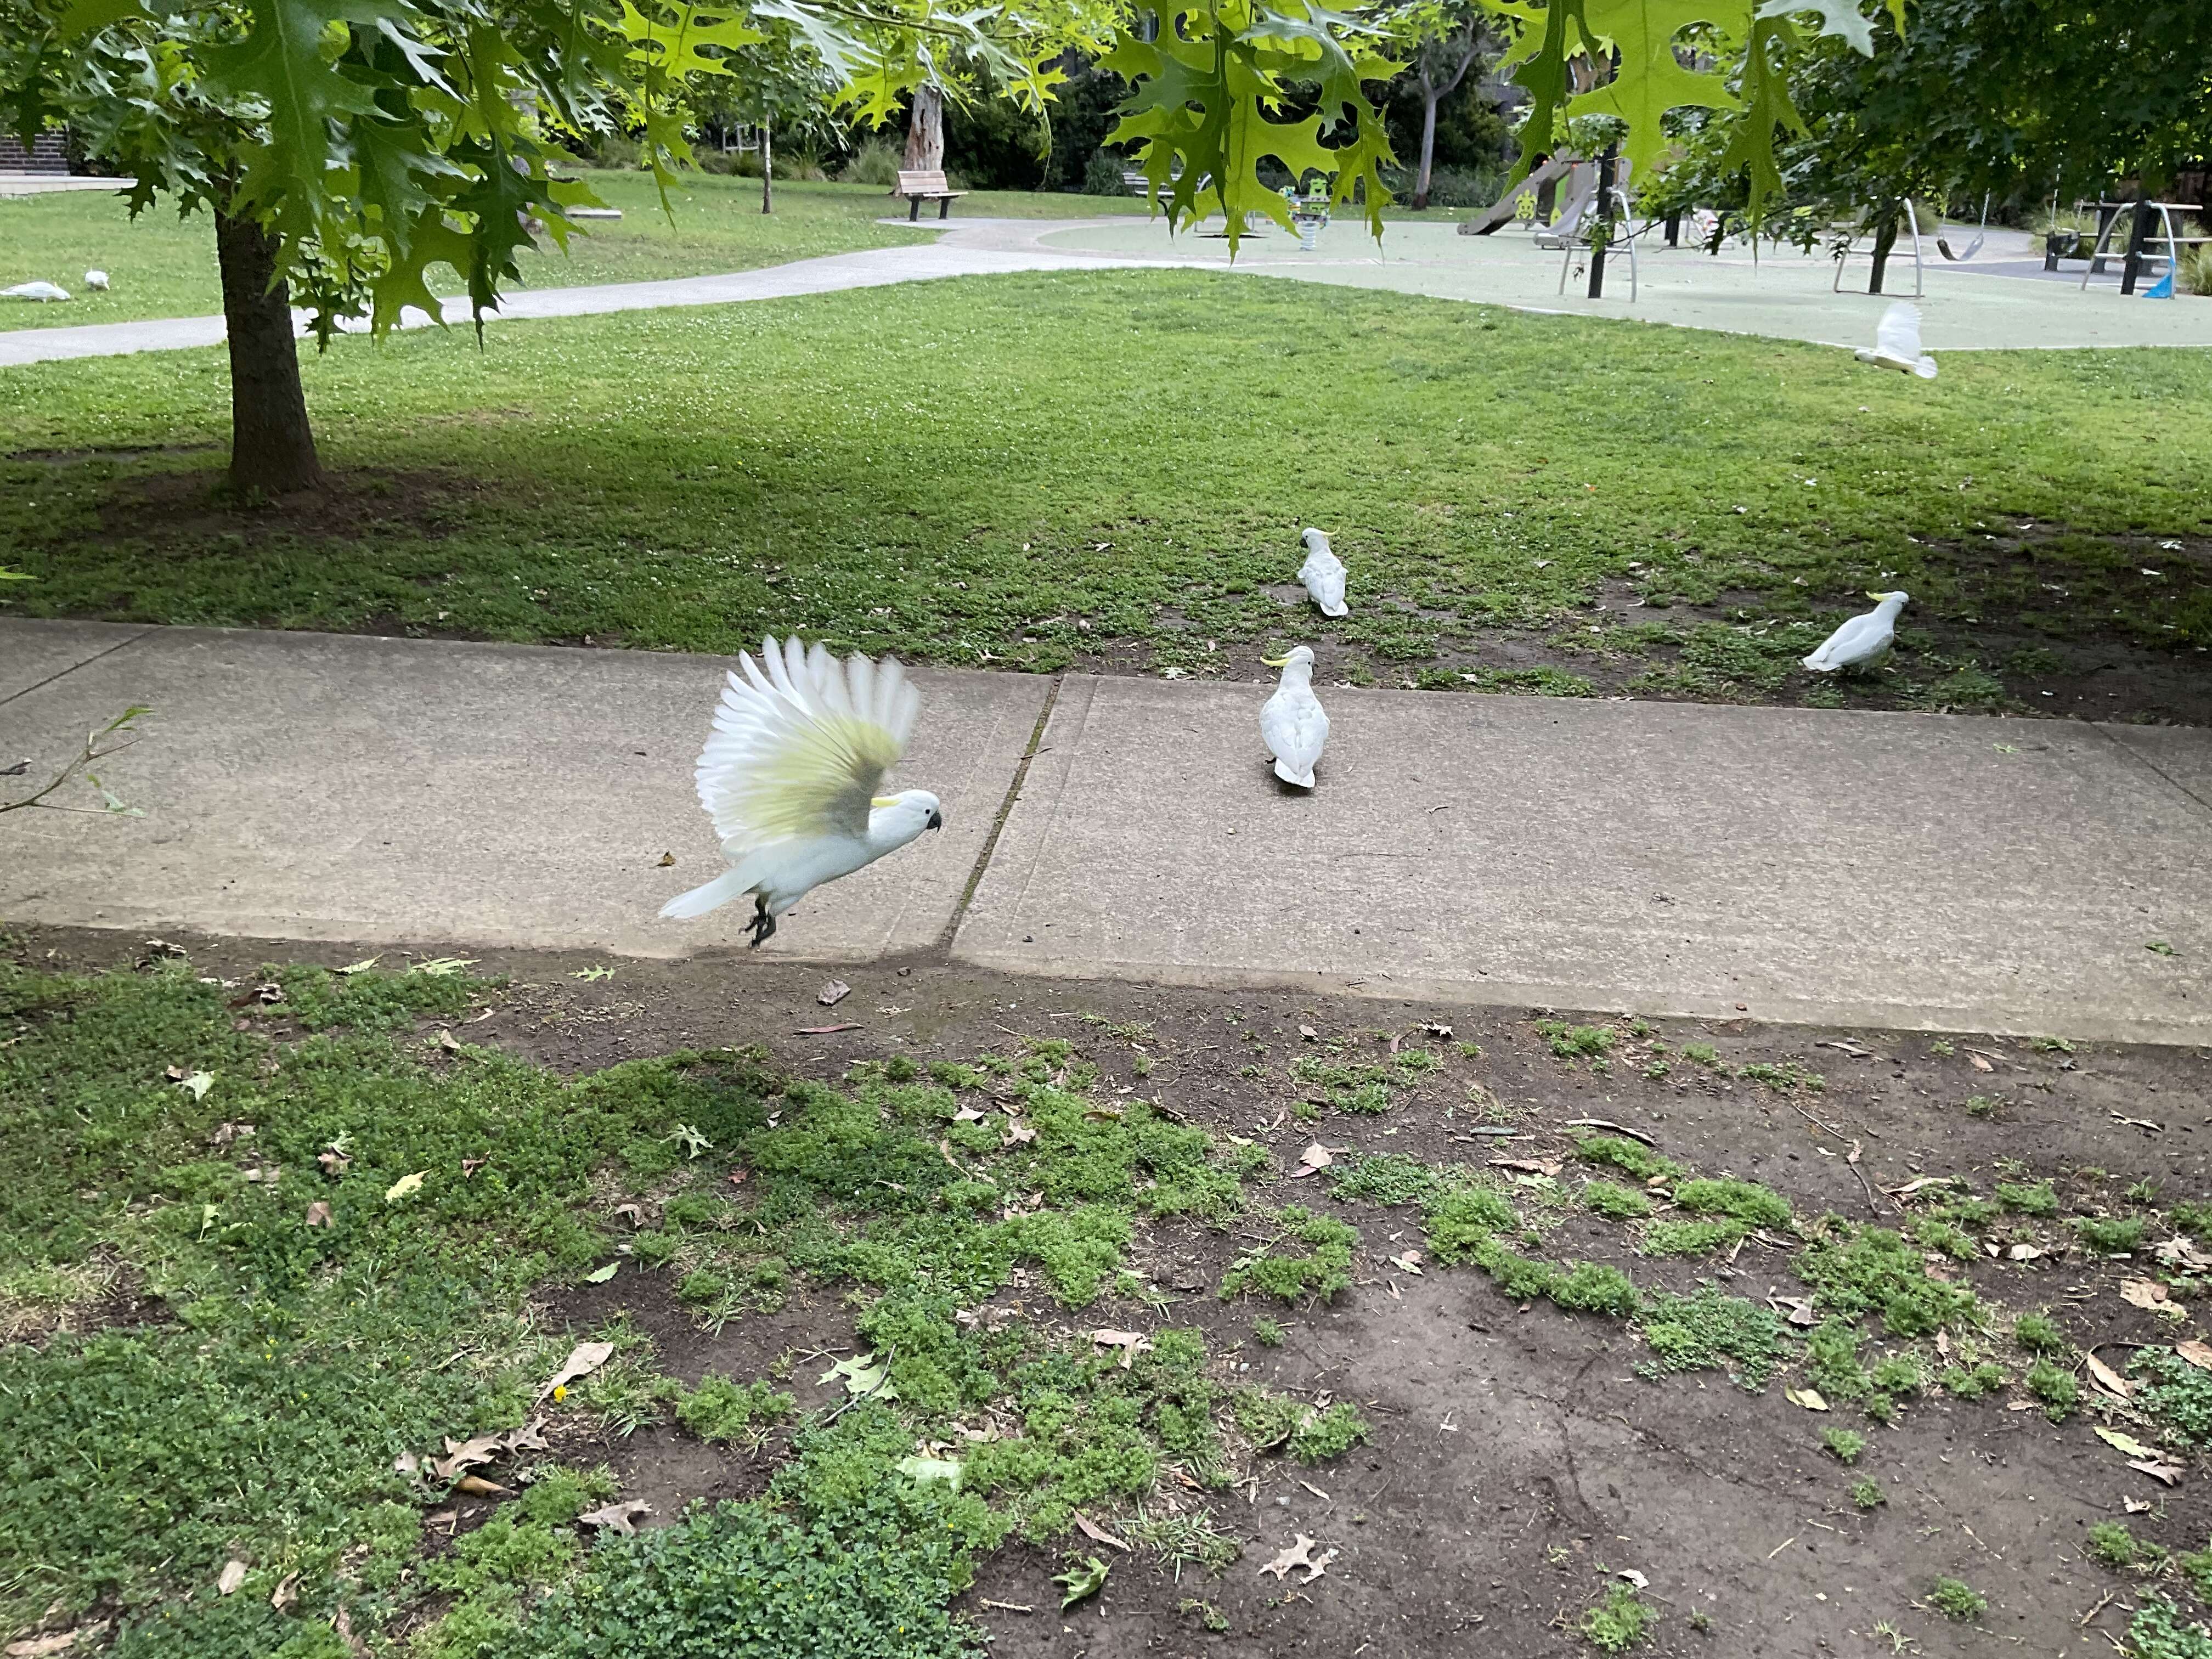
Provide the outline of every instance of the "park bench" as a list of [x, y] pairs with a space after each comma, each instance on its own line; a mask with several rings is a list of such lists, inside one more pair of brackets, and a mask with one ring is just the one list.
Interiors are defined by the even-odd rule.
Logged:
[[897, 185], [893, 195], [908, 199], [910, 203], [909, 221], [918, 219], [920, 207], [924, 201], [934, 200], [939, 204], [939, 219], [948, 218], [951, 201], [968, 192], [950, 189], [945, 171], [901, 171], [897, 173]]

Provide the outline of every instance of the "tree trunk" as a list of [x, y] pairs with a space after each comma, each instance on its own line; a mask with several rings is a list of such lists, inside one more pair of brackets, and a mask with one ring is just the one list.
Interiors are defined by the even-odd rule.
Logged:
[[216, 228], [230, 368], [234, 437], [229, 476], [234, 490], [241, 496], [252, 490], [272, 495], [314, 488], [323, 481], [304, 398], [287, 285], [277, 275], [278, 240], [252, 218], [217, 212]]
[[760, 129], [760, 149], [763, 170], [762, 213], [768, 214], [772, 213], [772, 146], [771, 130], [764, 121]]
[[1887, 211], [1875, 234], [1869, 293], [1877, 295], [1882, 292], [1887, 264], [1897, 240], [1899, 214], [1896, 209], [1893, 208]]
[[1419, 80], [1424, 99], [1423, 124], [1419, 144], [1416, 185], [1411, 204], [1416, 210], [1425, 210], [1428, 205], [1431, 187], [1433, 153], [1438, 102], [1442, 94], [1434, 86], [1427, 76], [1423, 73]]
[[942, 93], [936, 88], [925, 86], [915, 89], [901, 169], [907, 171], [936, 172], [943, 170], [945, 153], [943, 122], [944, 108]]

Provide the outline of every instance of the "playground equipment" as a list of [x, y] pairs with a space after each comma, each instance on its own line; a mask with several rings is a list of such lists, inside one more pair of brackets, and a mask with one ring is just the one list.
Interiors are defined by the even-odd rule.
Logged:
[[[2181, 248], [2212, 243], [2212, 236], [2178, 234], [2175, 217], [2197, 211], [2195, 204], [2142, 200], [2130, 203], [2097, 203], [2100, 225], [2079, 287], [2086, 293], [2092, 277], [2106, 275], [2105, 261], [2116, 256], [2123, 259], [2119, 293], [2133, 295], [2146, 264], [2161, 262], [2164, 268], [2156, 278], [2157, 297], [2172, 297], [2173, 280], [2180, 268]], [[2124, 220], [2129, 226], [2123, 253], [2112, 248], [2113, 234]], [[2147, 252], [2147, 243], [2154, 240], [2165, 244], [2164, 253]], [[2163, 233], [2154, 239], [2148, 233], [2152, 218], [2156, 217]]]
[[1587, 250], [1589, 264], [1589, 298], [1602, 296], [1605, 259], [1611, 247], [1625, 243], [1628, 251], [1631, 270], [1631, 302], [1636, 301], [1639, 289], [1638, 240], [1643, 228], [1635, 223], [1626, 185], [1631, 163], [1608, 152], [1594, 162], [1581, 164], [1589, 171], [1587, 189], [1577, 189], [1559, 222], [1547, 232], [1538, 232], [1534, 240], [1539, 247], [1563, 251], [1559, 292], [1563, 294], [1577, 252]]
[[[1898, 198], [1906, 221], [1915, 276], [1914, 297], [1918, 298], [1923, 295], [1924, 263], [1921, 246], [1921, 231], [1915, 206], [1909, 197]], [[1870, 234], [1861, 226], [1834, 252], [1836, 269], [1832, 291], [1838, 293], [1847, 261], [1855, 256], [1875, 259], [1876, 246], [1860, 248], [1857, 245], [1860, 237]], [[1869, 294], [1883, 292], [1879, 283], [1880, 266], [1870, 276]], [[1890, 257], [1895, 256], [1896, 246], [1892, 245]], [[1878, 246], [1879, 235], [1874, 237]]]

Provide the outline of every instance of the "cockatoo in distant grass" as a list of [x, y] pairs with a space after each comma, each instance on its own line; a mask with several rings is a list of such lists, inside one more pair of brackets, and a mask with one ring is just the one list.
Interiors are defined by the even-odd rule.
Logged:
[[109, 275], [104, 270], [89, 269], [84, 272], [84, 286], [89, 291], [106, 292], [110, 290], [111, 284]]
[[1318, 528], [1308, 527], [1301, 534], [1307, 553], [1298, 575], [1316, 605], [1325, 616], [1342, 617], [1347, 614], [1346, 598], [1346, 568], [1334, 553], [1328, 537]]
[[1876, 347], [1872, 350], [1858, 349], [1854, 356], [1860, 361], [1933, 380], [1938, 374], [1936, 361], [1921, 349], [1920, 314], [1917, 307], [1899, 301], [1890, 305], [1878, 325]]
[[1814, 652], [1802, 659], [1803, 667], [1822, 674], [1873, 666], [1887, 656], [1893, 645], [1895, 620], [1910, 597], [1902, 591], [1883, 592], [1869, 591], [1867, 596], [1879, 602], [1875, 611], [1850, 618], [1840, 626]]
[[68, 301], [72, 298], [68, 291], [52, 283], [44, 281], [31, 281], [0, 290], [0, 297], [20, 299], [40, 302]]
[[797, 640], [765, 640], [759, 664], [741, 654], [743, 677], [731, 672], [695, 774], [698, 795], [714, 827], [731, 870], [666, 903], [662, 917], [696, 918], [744, 894], [756, 900], [750, 929], [755, 948], [776, 932], [776, 919], [815, 887], [854, 872], [944, 824], [939, 798], [919, 789], [884, 797], [877, 793], [886, 772], [903, 754], [919, 710], [919, 696], [893, 658], [877, 662], [856, 653], [842, 664], [818, 643], [809, 653]]
[[1314, 768], [1322, 752], [1329, 730], [1329, 721], [1310, 684], [1315, 655], [1308, 647], [1297, 646], [1280, 659], [1262, 659], [1269, 665], [1282, 669], [1279, 687], [1263, 706], [1260, 719], [1261, 732], [1274, 760], [1274, 774], [1287, 783], [1310, 789], [1315, 786]]

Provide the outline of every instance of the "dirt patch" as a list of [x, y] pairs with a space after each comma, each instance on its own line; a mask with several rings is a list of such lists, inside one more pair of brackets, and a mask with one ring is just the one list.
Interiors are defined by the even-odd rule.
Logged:
[[[1135, 1255], [1169, 1305], [1103, 1301], [1077, 1317], [1142, 1329], [1162, 1322], [1202, 1328], [1227, 1380], [1359, 1403], [1373, 1440], [1312, 1468], [1264, 1457], [1254, 1484], [1208, 1499], [1244, 1553], [1219, 1577], [1084, 1543], [1114, 1567], [1103, 1595], [1060, 1613], [1061, 1553], [1010, 1547], [988, 1559], [964, 1606], [992, 1630], [996, 1655], [1587, 1653], [1573, 1627], [1626, 1571], [1648, 1579], [1654, 1653], [2109, 1652], [2143, 1583], [2084, 1559], [2087, 1526], [2113, 1521], [2171, 1550], [2203, 1549], [2212, 1529], [2212, 1469], [2200, 1455], [2172, 1488], [2134, 1470], [2091, 1426], [2128, 1419], [2087, 1386], [2081, 1414], [2056, 1427], [2015, 1389], [1969, 1402], [1934, 1389], [1900, 1400], [1892, 1425], [1790, 1403], [1788, 1371], [1754, 1393], [1713, 1370], [1648, 1376], [1649, 1352], [1615, 1320], [1508, 1297], [1480, 1271], [1393, 1263], [1423, 1238], [1413, 1209], [1337, 1201], [1313, 1179], [1267, 1187], [1265, 1203], [1304, 1202], [1360, 1229], [1353, 1287], [1328, 1306], [1222, 1300], [1213, 1290], [1255, 1226], [1159, 1225]], [[495, 1015], [467, 1035], [568, 1072], [678, 1048], [760, 1042], [789, 1072], [830, 1082], [859, 1059], [955, 1059], [1061, 1036], [1101, 1066], [1100, 1097], [1141, 1091], [1188, 1123], [1259, 1141], [1286, 1168], [1307, 1144], [1441, 1163], [1562, 1158], [1576, 1120], [1604, 1120], [1702, 1173], [1763, 1182], [1797, 1213], [1909, 1225], [1914, 1179], [2047, 1180], [2066, 1211], [2119, 1212], [2150, 1182], [2162, 1204], [2212, 1194], [2212, 1055], [2203, 1051], [1685, 1021], [1616, 1022], [1606, 1072], [1558, 1054], [1543, 1012], [1009, 978], [927, 958], [836, 968], [857, 1031], [806, 1037], [823, 970], [778, 961], [623, 962], [605, 981], [573, 980], [587, 957], [487, 951], [476, 971], [509, 976]], [[813, 1380], [852, 1339], [851, 1312], [833, 1292], [799, 1288], [782, 1307], [703, 1329], [658, 1273], [626, 1267], [611, 1283], [562, 1291], [545, 1317], [581, 1333], [622, 1312], [653, 1335], [670, 1373], [762, 1376], [787, 1354], [818, 1356], [788, 1370], [803, 1407], [836, 1396]], [[2099, 1255], [2045, 1226], [2039, 1255], [1929, 1260], [1990, 1308], [1996, 1341], [2016, 1311], [2046, 1309], [2073, 1343], [2124, 1370], [2133, 1345], [2204, 1336], [2206, 1300], [2155, 1314], [2118, 1294], [2148, 1257]], [[605, 1462], [665, 1520], [690, 1501], [757, 1494], [781, 1453], [707, 1447], [668, 1425], [571, 1446], [568, 1455]], [[1624, 1229], [1577, 1207], [1565, 1213], [1536, 1254], [1620, 1265], [1649, 1291], [1712, 1282], [1754, 1303], [1800, 1293], [1788, 1252], [1759, 1238], [1690, 1261], [1639, 1257]], [[1290, 1073], [1304, 1054], [1387, 1060], [1392, 1036], [1443, 1060], [1375, 1115], [1291, 1115], [1314, 1092]], [[271, 957], [345, 963], [345, 947], [189, 940], [201, 971], [244, 976]], [[39, 933], [31, 951], [56, 967], [128, 967], [137, 941], [110, 934]], [[1300, 1534], [1335, 1555], [1310, 1584], [1258, 1571]], [[1960, 1578], [1988, 1599], [1985, 1615], [1954, 1623], [1924, 1605], [1938, 1575]], [[1868, 1449], [1848, 1470], [1820, 1442], [1828, 1426], [1863, 1431]], [[1850, 1489], [1862, 1477], [1878, 1482], [1883, 1501], [1863, 1510]], [[1281, 1346], [1261, 1346], [1256, 1317], [1281, 1324]]]
[[[253, 544], [393, 536], [440, 537], [456, 532], [478, 504], [499, 494], [498, 487], [463, 473], [421, 470], [332, 472], [323, 488], [254, 502], [236, 500], [221, 471], [191, 470], [128, 475], [117, 480], [90, 539], [104, 543], [147, 539], [149, 524], [158, 525], [161, 540], [183, 544], [226, 537]], [[106, 459], [119, 452], [99, 452], [82, 459]]]

